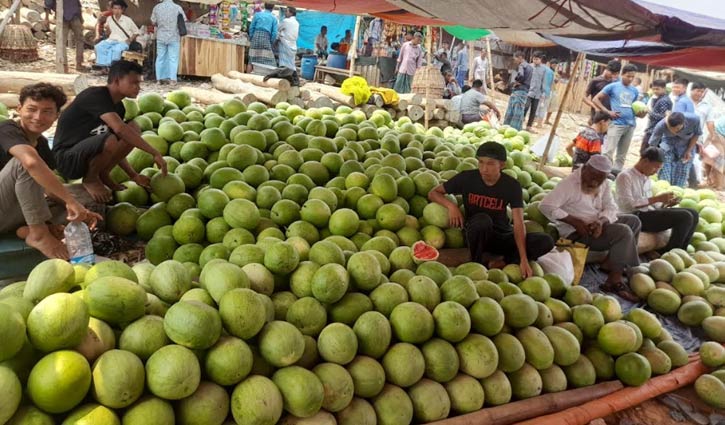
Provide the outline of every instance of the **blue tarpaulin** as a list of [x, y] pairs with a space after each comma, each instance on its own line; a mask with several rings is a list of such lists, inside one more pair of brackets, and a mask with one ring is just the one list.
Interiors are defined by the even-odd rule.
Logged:
[[297, 15], [297, 19], [300, 25], [299, 30], [299, 35], [297, 44], [299, 49], [309, 49], [314, 50], [314, 44], [315, 38], [319, 35], [321, 26], [325, 25], [328, 29], [327, 37], [328, 39], [328, 49], [334, 43], [339, 41], [344, 38], [345, 30], [354, 31], [356, 17], [352, 15], [345, 15], [313, 11], [298, 11]]

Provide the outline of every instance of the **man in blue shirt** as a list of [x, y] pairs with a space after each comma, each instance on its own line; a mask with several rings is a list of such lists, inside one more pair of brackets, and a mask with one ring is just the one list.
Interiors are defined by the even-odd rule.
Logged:
[[668, 181], [672, 185], [683, 187], [687, 184], [688, 176], [691, 168], [693, 149], [702, 133], [699, 115], [692, 113], [673, 112], [657, 124], [649, 140], [649, 145], [661, 148], [664, 152], [665, 160], [662, 168], [659, 172], [659, 179]]
[[525, 59], [525, 54], [521, 51], [516, 51], [513, 57], [514, 63], [517, 67], [517, 72], [512, 86], [512, 90], [504, 120], [504, 124], [509, 125], [517, 130], [522, 130], [523, 123], [527, 106], [528, 94], [531, 83], [533, 72], [533, 68]]
[[[636, 124], [635, 115], [632, 108], [632, 103], [637, 100], [639, 94], [637, 89], [632, 86], [636, 71], [636, 66], [629, 64], [622, 68], [620, 80], [609, 84], [592, 99], [599, 109], [606, 112], [612, 117], [613, 121], [608, 131], [603, 153], [613, 161], [615, 170], [622, 171]], [[606, 108], [604, 104], [608, 99], [611, 109]]]
[[464, 42], [461, 46], [460, 50], [458, 51], [456, 63], [456, 79], [458, 83], [461, 87], [466, 84], [468, 75], [469, 64], [468, 51], [467, 47]]
[[544, 120], [548, 115], [549, 107], [553, 92], [553, 86], [555, 79], [555, 73], [553, 69], [559, 62], [555, 59], [548, 61], [546, 57], [542, 57], [542, 65], [544, 68], [544, 78], [541, 97], [539, 103], [536, 113], [536, 118], [535, 122], [540, 128], [542, 125]]
[[674, 81], [672, 87], [672, 93], [674, 97], [674, 105], [673, 112], [690, 113], [695, 113], [695, 107], [693, 101], [688, 97], [686, 93], [689, 80], [681, 78]]
[[274, 7], [274, 3], [264, 3], [265, 10], [255, 13], [249, 30], [250, 42], [249, 59], [251, 67], [255, 63], [269, 66], [276, 67], [277, 63], [272, 48], [272, 42], [277, 39], [278, 21], [276, 17], [272, 14]]

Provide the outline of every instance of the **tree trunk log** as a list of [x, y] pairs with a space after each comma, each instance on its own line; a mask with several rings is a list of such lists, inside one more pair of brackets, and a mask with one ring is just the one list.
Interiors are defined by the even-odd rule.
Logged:
[[424, 112], [423, 108], [417, 105], [410, 105], [407, 109], [407, 116], [414, 122], [416, 122], [420, 120], [420, 119], [424, 117]]
[[300, 88], [296, 86], [295, 87], [291, 87], [288, 91], [286, 91], [287, 96], [287, 100], [288, 102], [294, 100], [292, 99], [300, 98]]
[[262, 87], [273, 88], [282, 91], [290, 91], [291, 85], [289, 81], [285, 79], [271, 78], [264, 82], [264, 76], [252, 74], [243, 73], [236, 71], [230, 71], [226, 74], [231, 78], [236, 79]]
[[367, 118], [370, 118], [374, 112], [375, 111], [379, 109], [376, 105], [362, 105], [360, 108], [365, 114]]
[[61, 87], [67, 95], [72, 96], [79, 94], [84, 89], [90, 87], [86, 75], [78, 74], [37, 73], [33, 72], [13, 71], [0, 71], [0, 93], [19, 93], [22, 88], [27, 85], [42, 82], [50, 83]]
[[285, 93], [274, 89], [260, 87], [245, 83], [239, 80], [226, 77], [221, 74], [215, 74], [211, 76], [212, 84], [215, 88], [224, 92], [236, 94], [253, 94], [258, 100], [267, 104], [267, 105], [274, 106], [281, 102], [287, 101], [287, 97]]
[[328, 107], [333, 108], [333, 103], [331, 99], [323, 94], [315, 91], [309, 91], [309, 100], [307, 103], [308, 107], [314, 107], [319, 108], [324, 107]]
[[339, 88], [325, 85], [317, 83], [308, 83], [304, 85], [304, 89], [313, 90], [319, 92], [325, 95], [331, 99], [344, 105], [352, 107], [356, 106], [354, 100], [352, 96], [346, 95], [340, 92]]
[[[452, 107], [451, 100], [447, 99], [431, 99], [432, 104], [434, 108], [436, 108], [443, 109], [447, 111], [451, 109]], [[426, 105], [426, 99], [423, 99], [422, 107]]]
[[42, 19], [41, 14], [34, 10], [27, 8], [21, 8], [20, 10], [20, 14], [21, 18], [31, 23], [33, 23], [40, 22]]
[[196, 87], [185, 86], [179, 89], [188, 93], [196, 102], [207, 105], [221, 103], [236, 98], [242, 100], [245, 104], [243, 97], [248, 96], [254, 96], [252, 95], [237, 95], [226, 93], [216, 90], [201, 89]]
[[420, 95], [415, 93], [409, 93], [405, 94], [398, 94], [399, 99], [405, 100], [407, 101], [409, 105], [415, 105], [419, 106], [423, 105], [423, 96]]

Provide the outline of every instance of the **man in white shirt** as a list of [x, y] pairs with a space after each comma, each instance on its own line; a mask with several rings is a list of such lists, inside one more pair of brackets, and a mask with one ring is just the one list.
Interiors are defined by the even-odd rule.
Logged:
[[114, 62], [120, 60], [123, 52], [129, 49], [129, 45], [135, 40], [139, 33], [139, 29], [130, 17], [123, 15], [128, 5], [122, 0], [114, 0], [112, 3], [112, 14], [106, 21], [105, 31], [109, 35], [107, 39], [101, 41], [95, 45], [96, 59], [96, 66], [109, 67]]
[[320, 32], [315, 39], [315, 52], [318, 58], [328, 58], [328, 48], [329, 46], [327, 36], [327, 26], [322, 26]]
[[292, 7], [288, 7], [286, 11], [286, 17], [279, 26], [278, 35], [279, 41], [279, 63], [280, 67], [285, 67], [296, 71], [295, 59], [297, 50], [297, 42], [299, 31], [299, 24], [296, 18], [296, 8]]
[[636, 216], [627, 214], [618, 216], [618, 209], [613, 198], [610, 184], [607, 178], [612, 168], [611, 160], [602, 155], [593, 155], [584, 166], [576, 170], [556, 186], [540, 203], [539, 210], [556, 225], [560, 236], [585, 245], [596, 251], [608, 251], [608, 257], [601, 267], [608, 272], [608, 276], [601, 289], [608, 292], [612, 292], [627, 300], [633, 301], [637, 299], [623, 282], [624, 268], [639, 265], [637, 242], [641, 227], [641, 222]]
[[[473, 79], [476, 80], [477, 79], [486, 82], [488, 77], [488, 61], [486, 57], [486, 51], [482, 49], [480, 56], [478, 56], [474, 59], [473, 70]], [[486, 93], [486, 84], [484, 84], [483, 89], [483, 93]]]
[[633, 167], [622, 172], [616, 177], [616, 192], [615, 197], [621, 213], [637, 215], [642, 224], [642, 232], [660, 232], [668, 229], [672, 229], [670, 240], [667, 245], [659, 253], [663, 253], [675, 248], [686, 249], [689, 242], [698, 224], [699, 215], [696, 210], [685, 208], [668, 208], [680, 202], [678, 197], [671, 192], [662, 193], [656, 196], [652, 195], [652, 185], [650, 177], [658, 172], [664, 162], [664, 153], [660, 148], [650, 147], [645, 150], [637, 163]]

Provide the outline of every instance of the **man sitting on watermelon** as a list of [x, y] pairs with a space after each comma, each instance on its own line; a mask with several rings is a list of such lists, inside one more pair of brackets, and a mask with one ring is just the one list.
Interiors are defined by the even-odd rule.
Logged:
[[[451, 179], [429, 191], [428, 198], [432, 201], [442, 205], [448, 209], [451, 226], [463, 227], [471, 254], [472, 260], [483, 264], [491, 268], [500, 268], [510, 263], [519, 262], [523, 278], [533, 275], [528, 260], [535, 260], [553, 249], [554, 241], [548, 234], [542, 233], [527, 234], [524, 222], [522, 187], [517, 180], [502, 172], [506, 164], [507, 152], [504, 146], [496, 142], [486, 142], [478, 148], [477, 153], [479, 168], [475, 170], [463, 171]], [[462, 195], [466, 214], [465, 220], [457, 204], [444, 195]], [[513, 227], [508, 217], [507, 210], [510, 206], [512, 212]]]

